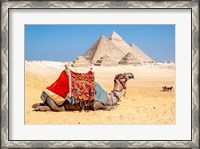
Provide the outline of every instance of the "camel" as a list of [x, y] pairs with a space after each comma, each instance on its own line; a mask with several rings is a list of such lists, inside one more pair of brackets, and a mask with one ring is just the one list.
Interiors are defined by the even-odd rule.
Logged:
[[[120, 99], [123, 95], [123, 89], [124, 91], [124, 96], [126, 92], [126, 85], [128, 80], [130, 79], [134, 79], [134, 75], [131, 73], [124, 73], [122, 74], [117, 74], [114, 79], [114, 86], [112, 91], [110, 92], [112, 93], [106, 93], [106, 102], [105, 104], [101, 102], [94, 99], [94, 100], [88, 109], [83, 109], [86, 110], [94, 110], [94, 111], [98, 110], [102, 110], [109, 111], [115, 108]], [[57, 105], [51, 98], [47, 98], [45, 102], [43, 103], [37, 103], [32, 106], [35, 110], [36, 111], [53, 111], [57, 112], [73, 110], [79, 110], [81, 109], [80, 104], [70, 104], [67, 100], [61, 105]]]

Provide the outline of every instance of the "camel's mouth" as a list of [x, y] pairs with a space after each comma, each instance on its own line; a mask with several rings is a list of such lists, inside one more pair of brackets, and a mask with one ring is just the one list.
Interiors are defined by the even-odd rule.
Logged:
[[132, 73], [129, 77], [129, 79], [134, 79], [134, 75]]

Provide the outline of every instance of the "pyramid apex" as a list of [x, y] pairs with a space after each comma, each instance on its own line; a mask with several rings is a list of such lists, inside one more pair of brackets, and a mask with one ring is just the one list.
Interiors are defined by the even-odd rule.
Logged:
[[133, 43], [130, 44], [131, 48], [132, 47], [136, 45]]
[[110, 36], [110, 39], [122, 40], [122, 36], [121, 38], [114, 30]]
[[103, 38], [108, 38], [104, 35], [102, 35], [101, 34], [100, 39]]

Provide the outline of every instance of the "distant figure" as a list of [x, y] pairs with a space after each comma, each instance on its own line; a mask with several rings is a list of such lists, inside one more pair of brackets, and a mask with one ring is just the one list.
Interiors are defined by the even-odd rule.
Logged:
[[163, 88], [163, 91], [171, 91], [173, 87], [172, 86], [170, 87], [165, 86], [161, 88]]

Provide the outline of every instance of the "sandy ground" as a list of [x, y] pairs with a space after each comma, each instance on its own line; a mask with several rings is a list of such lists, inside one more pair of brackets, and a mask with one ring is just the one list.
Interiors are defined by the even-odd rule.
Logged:
[[[113, 80], [115, 75], [119, 73], [130, 72], [134, 73], [135, 79], [129, 80], [127, 84], [127, 91], [126, 98], [122, 97], [121, 100], [114, 110], [110, 111], [91, 111], [87, 112], [83, 111], [82, 112], [76, 111], [54, 112], [36, 112], [31, 106], [35, 103], [43, 102], [40, 98], [41, 93], [45, 88], [53, 83], [58, 77], [60, 73], [64, 68], [64, 63], [59, 62], [37, 61], [27, 62], [26, 60], [25, 69], [25, 124], [175, 124], [175, 69], [174, 64], [160, 64], [156, 65], [134, 66], [101, 67], [97, 66], [93, 66], [93, 70], [95, 73], [95, 78], [98, 83], [109, 93], [113, 88]], [[166, 86], [174, 86], [172, 92], [162, 92], [162, 86]], [[79, 67], [75, 69], [79, 72], [87, 72], [90, 68], [83, 68]], [[75, 71], [74, 67], [71, 69]]]

